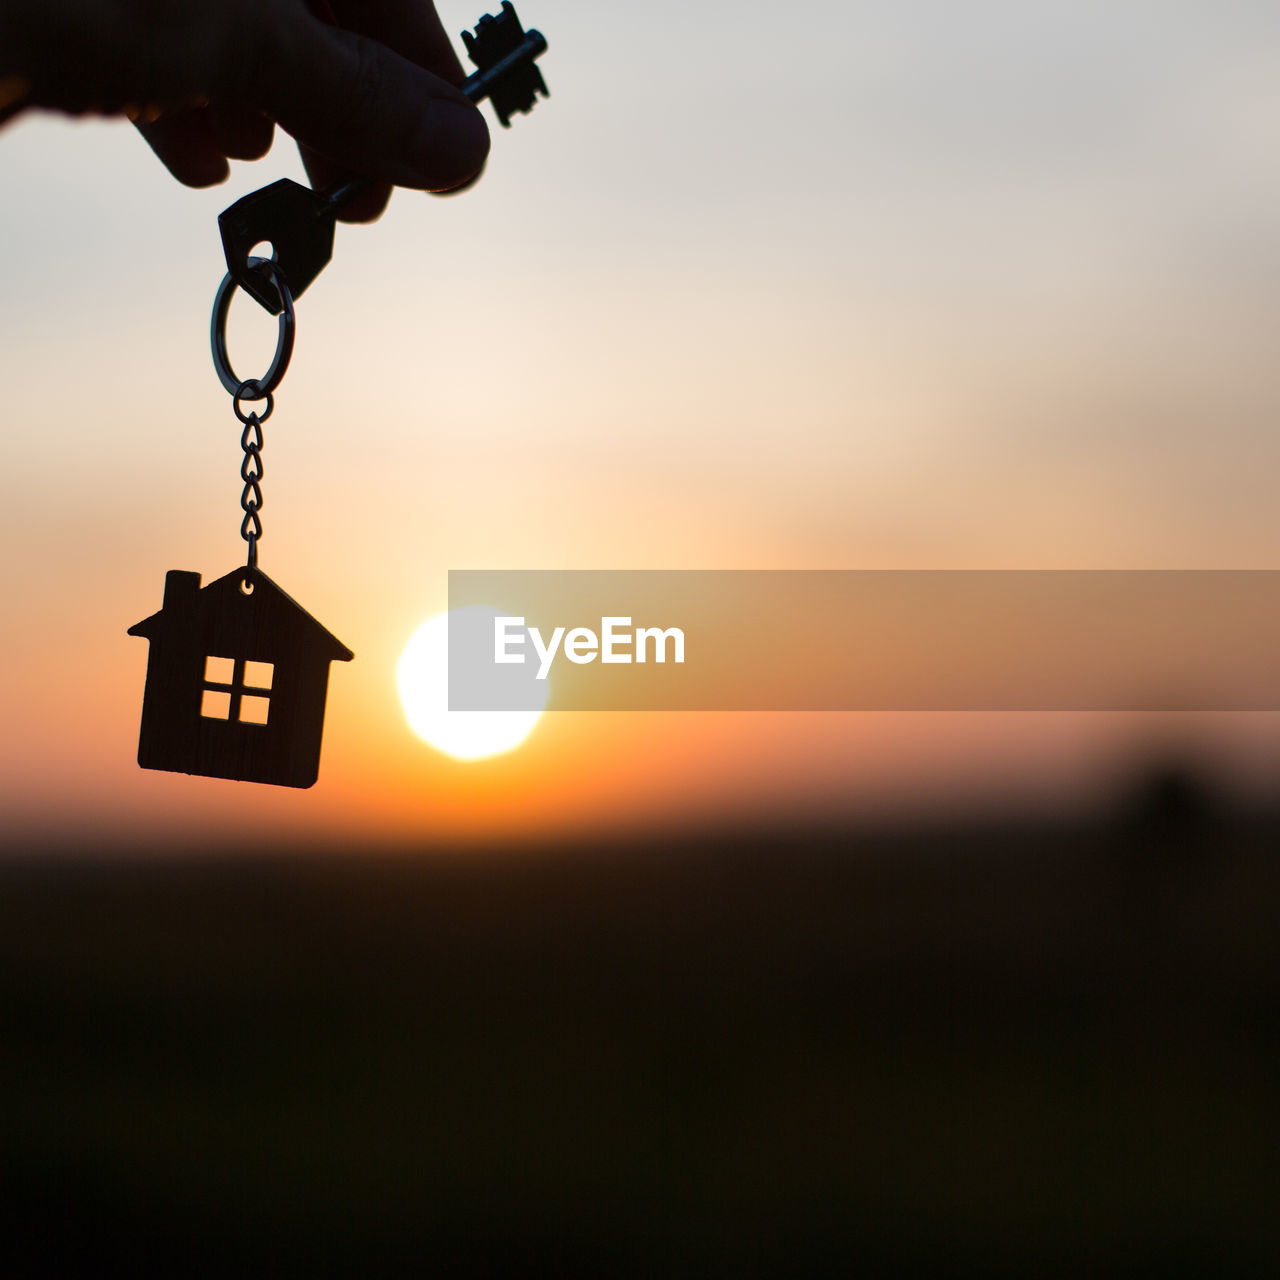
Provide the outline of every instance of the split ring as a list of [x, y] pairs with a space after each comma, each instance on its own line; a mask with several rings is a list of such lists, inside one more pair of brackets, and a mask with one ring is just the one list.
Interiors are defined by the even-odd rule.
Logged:
[[[258, 379], [241, 379], [231, 366], [227, 349], [226, 326], [232, 299], [238, 285], [229, 272], [223, 279], [215, 296], [211, 326], [211, 344], [214, 367], [223, 386], [235, 399], [258, 400], [268, 398], [281, 381], [288, 367], [294, 343], [295, 321], [293, 299], [278, 265], [274, 260], [250, 257], [247, 264], [250, 269], [259, 269], [276, 285], [282, 301], [275, 354], [266, 373]], [[253, 388], [254, 394], [248, 394], [245, 388]]]

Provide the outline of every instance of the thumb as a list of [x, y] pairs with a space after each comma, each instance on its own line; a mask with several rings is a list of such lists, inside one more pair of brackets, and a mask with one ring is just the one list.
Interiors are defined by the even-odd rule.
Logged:
[[378, 42], [309, 18], [283, 29], [270, 55], [261, 58], [256, 98], [263, 109], [299, 142], [324, 155], [343, 169], [398, 186], [438, 190], [455, 187], [474, 177], [482, 168], [489, 149], [488, 129], [480, 112], [458, 89]]

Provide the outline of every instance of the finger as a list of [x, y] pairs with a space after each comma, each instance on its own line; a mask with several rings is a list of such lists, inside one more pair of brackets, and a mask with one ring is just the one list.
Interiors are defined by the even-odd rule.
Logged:
[[225, 152], [213, 135], [208, 108], [194, 108], [165, 114], [156, 119], [135, 121], [136, 127], [173, 176], [186, 185], [197, 188], [211, 186], [225, 181], [230, 172]]
[[[341, 25], [375, 38], [452, 84], [461, 85], [467, 74], [433, 4], [425, 0], [332, 0]], [[430, 194], [440, 197], [458, 194], [470, 189], [483, 176], [484, 164], [478, 170], [461, 182], [447, 188], [433, 190]]]
[[275, 57], [263, 60], [268, 70], [259, 89], [260, 105], [292, 135], [345, 170], [395, 185], [443, 190], [468, 180], [480, 171], [489, 146], [487, 127], [478, 110], [453, 86], [375, 41], [311, 20], [292, 29], [292, 39], [281, 39]]
[[[465, 78], [466, 72], [431, 0], [331, 0], [333, 13], [341, 27], [370, 36], [454, 85], [460, 85]], [[468, 190], [483, 174], [483, 163], [477, 171], [459, 183], [432, 191], [438, 197]], [[364, 207], [361, 203], [353, 203], [352, 214], [346, 220], [368, 220]], [[341, 175], [334, 171], [325, 181], [332, 181]]]
[[227, 157], [239, 160], [258, 160], [270, 150], [274, 132], [274, 123], [262, 113], [237, 104], [220, 104], [211, 109], [209, 122], [212, 137]]
[[452, 84], [460, 84], [465, 74], [453, 46], [432, 3], [428, 0], [330, 0], [337, 23], [341, 27], [370, 37]]
[[[422, 0], [311, 0], [312, 11], [324, 21], [372, 38], [451, 83], [460, 84], [465, 72], [431, 2]], [[386, 209], [393, 188], [379, 183], [346, 206], [339, 215], [341, 222], [364, 223], [376, 220]], [[312, 186], [321, 189], [350, 174], [323, 155], [305, 146], [299, 149]], [[483, 168], [459, 184], [434, 194], [445, 194], [471, 186], [478, 178]]]

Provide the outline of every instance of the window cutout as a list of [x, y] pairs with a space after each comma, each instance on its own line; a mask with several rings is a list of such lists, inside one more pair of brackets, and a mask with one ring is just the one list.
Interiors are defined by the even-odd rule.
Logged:
[[[229, 685], [233, 682], [234, 664], [233, 659], [224, 657], [209, 656], [206, 661], [204, 677], [206, 682]], [[225, 714], [220, 718], [225, 718]]]
[[270, 690], [272, 686], [274, 664], [263, 662], [246, 661], [244, 665], [244, 674], [243, 681], [246, 688]]
[[268, 724], [269, 698], [250, 695], [242, 695], [240, 707], [240, 722], [262, 725]]
[[228, 720], [230, 713], [230, 693], [209, 689], [205, 689], [203, 693], [201, 712], [202, 717]]

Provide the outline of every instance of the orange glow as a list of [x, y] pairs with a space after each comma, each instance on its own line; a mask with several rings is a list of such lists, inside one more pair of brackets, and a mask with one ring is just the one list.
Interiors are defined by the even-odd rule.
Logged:
[[[415, 626], [445, 607], [449, 568], [1271, 568], [1280, 558], [1273, 488], [1280, 460], [1269, 279], [1280, 196], [1271, 150], [1278, 108], [1254, 40], [1205, 14], [1212, 40], [1117, 14], [1064, 60], [1060, 41], [1091, 29], [1030, 15], [1001, 41], [971, 40], [973, 16], [939, 7], [925, 41], [909, 6], [832, 16], [831, 65], [785, 94], [744, 95], [741, 68], [776, 76], [776, 18], [735, 11], [742, 62], [720, 59], [715, 5], [692, 14], [676, 47], [658, 11], [622, 9], [559, 39], [606, 42], [546, 67], [557, 96], [496, 144], [485, 180], [456, 200], [400, 194], [377, 226], [340, 228], [333, 263], [300, 302], [296, 353], [265, 434], [263, 568], [357, 655], [332, 674], [319, 783], [307, 793], [140, 772], [134, 760], [147, 647], [124, 629], [158, 607], [166, 569], [221, 575], [241, 562], [238, 425], [208, 363], [208, 310], [222, 271], [215, 216], [243, 193], [302, 169], [285, 143], [211, 192], [178, 188], [126, 126], [29, 117], [0, 132], [13, 199], [3, 209], [7, 496], [0, 508], [1, 839], [235, 840], [476, 841], [733, 820], [794, 822], [827, 811], [923, 818], [946, 807], [999, 811], [1096, 803], [1143, 753], [1189, 753], [1245, 792], [1272, 795], [1278, 717], [550, 714], [512, 754], [467, 764], [432, 753], [406, 726], [395, 688], [395, 661]], [[657, 71], [675, 90], [640, 111], [616, 108], [615, 79]], [[256, 368], [273, 327], [251, 312], [233, 322], [236, 361]], [[1177, 76], [1133, 75], [1121, 49], [1141, 49]]]

